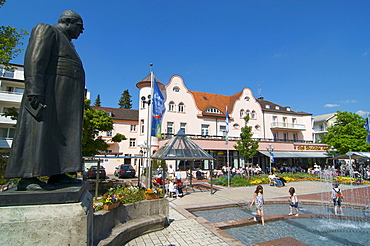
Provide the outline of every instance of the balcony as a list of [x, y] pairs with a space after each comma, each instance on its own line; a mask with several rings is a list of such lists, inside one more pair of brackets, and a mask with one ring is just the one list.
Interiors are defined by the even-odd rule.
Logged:
[[0, 101], [11, 102], [20, 103], [23, 95], [23, 93], [12, 92], [6, 91], [0, 91]]
[[305, 131], [305, 125], [303, 124], [290, 123], [286, 123], [282, 122], [283, 123], [275, 122], [273, 123], [271, 123], [271, 129], [277, 129], [292, 130]]
[[0, 114], [0, 124], [5, 124], [14, 125], [18, 122], [16, 120], [12, 120], [11, 117], [7, 116], [9, 117], [5, 117], [1, 112]]

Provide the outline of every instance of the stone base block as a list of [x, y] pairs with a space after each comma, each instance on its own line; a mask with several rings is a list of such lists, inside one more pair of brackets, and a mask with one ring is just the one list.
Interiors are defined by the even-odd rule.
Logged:
[[89, 245], [93, 245], [92, 228], [93, 223], [92, 196], [86, 189], [82, 195], [79, 202], [72, 203], [56, 204], [31, 205], [23, 206], [12, 206], [0, 207], [0, 239], [1, 245]]

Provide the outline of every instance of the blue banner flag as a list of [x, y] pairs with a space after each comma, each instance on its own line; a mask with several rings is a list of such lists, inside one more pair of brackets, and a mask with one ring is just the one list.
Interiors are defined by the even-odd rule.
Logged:
[[165, 112], [165, 101], [163, 96], [157, 84], [156, 79], [154, 79], [153, 96], [153, 104], [152, 119], [151, 136], [154, 136], [160, 138], [162, 137], [161, 132], [161, 123], [163, 115]]
[[366, 141], [369, 145], [370, 143], [370, 114], [369, 114], [366, 119], [366, 121], [364, 125], [364, 127], [367, 131], [367, 136]]
[[229, 117], [228, 112], [228, 108], [226, 105], [226, 137], [225, 135], [226, 141], [226, 145], [228, 142], [229, 128]]

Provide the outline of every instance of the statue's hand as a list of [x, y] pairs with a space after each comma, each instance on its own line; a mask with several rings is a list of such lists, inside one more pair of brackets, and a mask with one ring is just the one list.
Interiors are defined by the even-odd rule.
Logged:
[[34, 95], [32, 96], [28, 96], [28, 100], [30, 101], [30, 106], [31, 104], [32, 108], [37, 109], [39, 105], [43, 100], [43, 96], [38, 96]]

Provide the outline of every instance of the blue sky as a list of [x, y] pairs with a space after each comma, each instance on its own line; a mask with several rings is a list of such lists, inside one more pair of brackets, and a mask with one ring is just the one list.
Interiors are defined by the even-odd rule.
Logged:
[[[134, 110], [138, 108], [138, 90], [135, 84], [148, 75], [151, 62], [156, 76], [163, 84], [167, 84], [172, 76], [176, 74], [181, 76], [189, 90], [226, 95], [232, 95], [247, 87], [251, 89], [255, 97], [263, 96], [266, 100], [301, 111], [317, 115], [334, 112], [338, 110], [361, 113], [370, 112], [369, 94], [370, 76], [370, 1], [366, 0], [211, 0], [112, 0], [108, 1], [94, 0], [8, 0], [0, 10], [0, 24], [29, 30], [38, 23], [55, 24], [62, 11], [69, 9], [78, 12], [84, 19], [85, 31], [74, 43], [84, 65], [86, 73], [86, 85], [91, 94], [92, 102], [99, 93], [104, 107], [118, 107], [118, 101], [123, 91], [128, 89], [132, 97]], [[23, 64], [24, 52], [12, 62], [18, 64]], [[24, 41], [24, 49], [28, 41], [28, 36]]]

